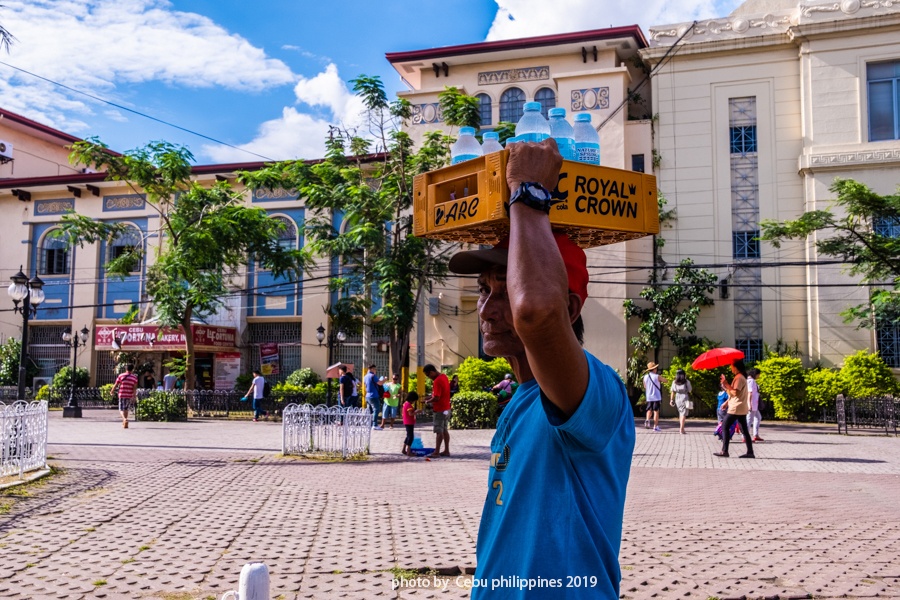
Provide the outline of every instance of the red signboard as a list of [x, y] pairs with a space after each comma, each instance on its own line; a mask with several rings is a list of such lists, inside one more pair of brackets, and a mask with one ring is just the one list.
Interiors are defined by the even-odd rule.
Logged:
[[[123, 351], [185, 351], [185, 337], [183, 331], [165, 328], [154, 325], [120, 325], [118, 326], [100, 326], [95, 329], [95, 350], [116, 350], [114, 343]], [[212, 352], [234, 351], [237, 337], [236, 328], [195, 325], [191, 327], [195, 351]]]

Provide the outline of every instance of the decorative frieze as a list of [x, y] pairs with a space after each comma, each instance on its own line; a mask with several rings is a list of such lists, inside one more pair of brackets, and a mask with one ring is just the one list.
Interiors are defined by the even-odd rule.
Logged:
[[573, 90], [571, 94], [571, 111], [573, 112], [605, 109], [609, 108], [609, 87], [599, 87], [589, 89]]
[[283, 201], [296, 200], [300, 197], [298, 191], [295, 189], [286, 190], [282, 188], [276, 189], [258, 189], [253, 191], [253, 202], [278, 201]]
[[540, 66], [484, 72], [478, 73], [478, 86], [491, 85], [506, 84], [518, 82], [546, 80], [550, 78], [548, 66]]
[[74, 210], [74, 199], [60, 199], [58, 200], [39, 200], [34, 202], [34, 216], [51, 215], [61, 215]]
[[895, 163], [900, 162], [900, 148], [896, 149], [886, 149], [820, 154], [809, 156], [809, 168], [824, 167], [853, 166], [866, 166], [874, 164]]
[[102, 200], [102, 209], [104, 212], [117, 211], [122, 211], [143, 210], [145, 207], [146, 196], [143, 194], [128, 194], [124, 195], [116, 195], [104, 196]]
[[412, 106], [412, 124], [416, 125], [437, 123], [443, 121], [442, 111], [438, 103], [426, 103]]

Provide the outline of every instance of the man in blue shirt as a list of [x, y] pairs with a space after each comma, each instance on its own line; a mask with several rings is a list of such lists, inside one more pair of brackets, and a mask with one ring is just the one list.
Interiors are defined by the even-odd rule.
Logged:
[[378, 424], [379, 417], [382, 407], [382, 399], [378, 392], [378, 379], [376, 375], [376, 365], [372, 364], [368, 367], [368, 371], [364, 378], [365, 396], [367, 406], [373, 410], [373, 421], [372, 428], [376, 430], [383, 430]]
[[618, 561], [626, 490], [635, 438], [633, 415], [622, 381], [613, 370], [582, 349], [584, 325], [580, 314], [587, 297], [588, 277], [585, 254], [565, 234], [552, 232], [548, 214], [555, 202], [548, 191], [555, 189], [562, 160], [552, 138], [540, 143], [512, 144], [508, 164], [510, 236], [491, 249], [457, 253], [450, 261], [450, 270], [459, 274], [478, 274], [478, 310], [485, 354], [506, 357], [521, 384], [500, 417], [492, 443], [488, 490], [477, 541], [477, 565], [472, 599], [618, 599], [620, 574]]

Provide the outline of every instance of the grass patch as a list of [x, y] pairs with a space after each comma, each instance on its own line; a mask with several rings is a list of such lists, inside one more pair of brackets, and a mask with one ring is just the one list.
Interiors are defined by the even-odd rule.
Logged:
[[96, 528], [92, 527], [88, 528], [85, 528], [84, 531], [87, 532], [92, 532], [96, 530]]
[[136, 560], [133, 558], [127, 558], [129, 559], [121, 560], [122, 564], [128, 564], [133, 562]]
[[157, 594], [161, 598], [164, 600], [194, 600], [194, 595], [189, 592], [162, 592]]
[[402, 581], [405, 580], [414, 579], [422, 575], [432, 577], [437, 575], [437, 571], [434, 569], [406, 569], [399, 567], [395, 567], [387, 570], [387, 571], [393, 574], [394, 578]]
[[663, 553], [662, 556], [665, 557], [669, 557], [672, 555], [669, 553]]
[[343, 572], [343, 570], [336, 570], [332, 571], [332, 574], [342, 574]]
[[633, 567], [631, 566], [622, 566], [621, 568], [625, 570], [633, 570]]
[[148, 546], [144, 545], [144, 546], [139, 547], [139, 552], [143, 551], [151, 549], [150, 548], [150, 546]]
[[26, 568], [30, 568], [36, 566], [36, 563], [27, 563], [26, 566]]
[[313, 454], [301, 455], [289, 455], [279, 454], [275, 455], [275, 458], [296, 460], [306, 460], [325, 463], [348, 462], [360, 462], [370, 460], [370, 455], [364, 453], [360, 453], [343, 458], [339, 455], [335, 456], [331, 455], [317, 455]]
[[107, 584], [107, 581], [104, 579], [100, 579], [93, 582], [94, 587], [95, 586], [102, 586]]

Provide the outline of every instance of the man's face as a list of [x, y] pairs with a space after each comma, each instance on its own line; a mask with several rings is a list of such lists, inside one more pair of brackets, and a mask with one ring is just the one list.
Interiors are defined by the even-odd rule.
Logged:
[[507, 272], [506, 267], [496, 266], [481, 274], [478, 279], [479, 295], [478, 304], [479, 324], [483, 338], [483, 348], [485, 353], [491, 356], [502, 356], [507, 357], [523, 355], [525, 351], [524, 345], [514, 329], [511, 308], [507, 290], [506, 278]]

